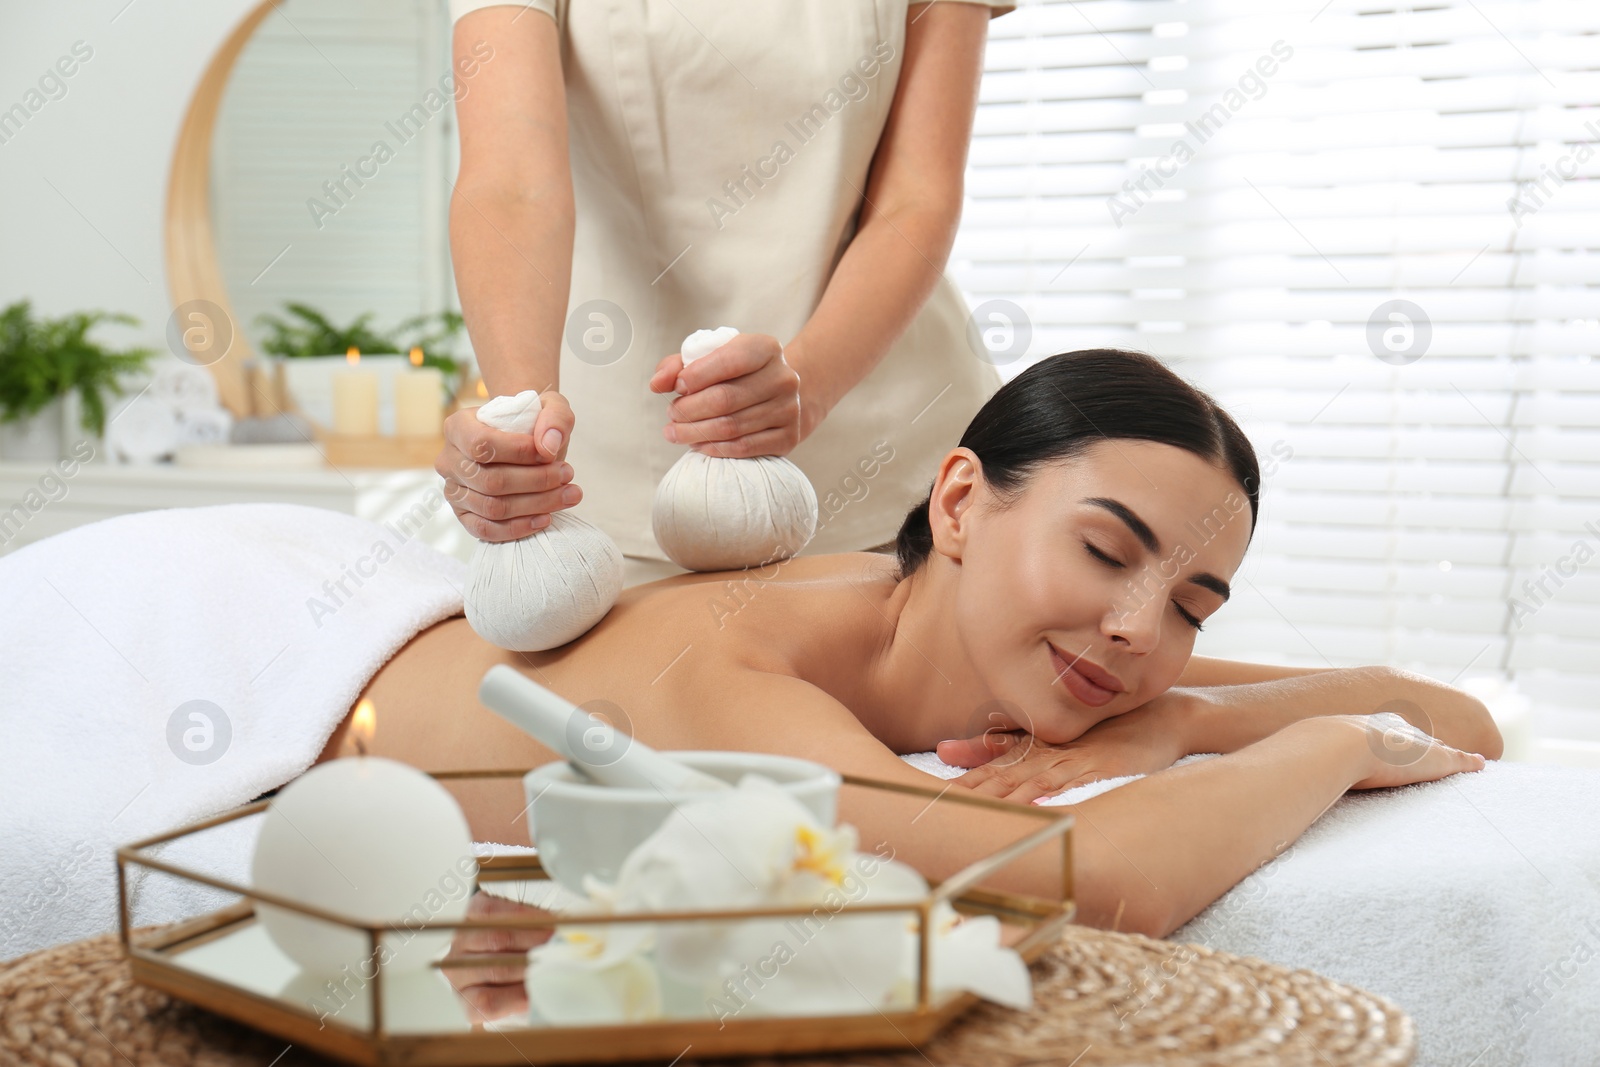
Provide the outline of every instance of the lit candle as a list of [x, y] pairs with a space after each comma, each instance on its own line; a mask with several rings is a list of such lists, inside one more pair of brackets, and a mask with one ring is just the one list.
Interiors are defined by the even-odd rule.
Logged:
[[460, 397], [458, 401], [458, 407], [463, 409], [481, 407], [488, 399], [488, 392], [483, 381], [480, 377], [476, 379], [474, 389], [469, 393]]
[[413, 369], [404, 372], [395, 378], [395, 431], [398, 436], [438, 437], [442, 430], [443, 374], [438, 368], [422, 367], [423, 351], [420, 347], [412, 347], [409, 357]]
[[[352, 734], [361, 755], [321, 763], [283, 788], [268, 806], [252, 862], [252, 881], [258, 889], [363, 922], [412, 924], [465, 918], [477, 871], [469, 826], [455, 798], [434, 779], [405, 763], [365, 755], [365, 742], [376, 730], [372, 701], [363, 698], [352, 719]], [[335, 977], [344, 970], [371, 979], [371, 948], [366, 933], [258, 902], [257, 917], [278, 947], [308, 973]], [[379, 960], [387, 972], [416, 971], [445, 954], [451, 939], [450, 931], [387, 934], [380, 939]]]
[[360, 352], [354, 345], [346, 353], [348, 367], [333, 374], [333, 432], [343, 435], [371, 436], [378, 434], [378, 380], [374, 373], [359, 368]]

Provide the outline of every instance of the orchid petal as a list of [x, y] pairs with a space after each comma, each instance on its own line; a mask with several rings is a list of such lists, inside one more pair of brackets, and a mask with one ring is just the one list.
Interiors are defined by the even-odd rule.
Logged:
[[542, 960], [534, 962], [527, 970], [525, 982], [532, 1014], [541, 1022], [558, 1025], [586, 1025], [641, 1021], [661, 1017], [661, 989], [655, 969], [647, 959], [635, 955], [603, 968]]

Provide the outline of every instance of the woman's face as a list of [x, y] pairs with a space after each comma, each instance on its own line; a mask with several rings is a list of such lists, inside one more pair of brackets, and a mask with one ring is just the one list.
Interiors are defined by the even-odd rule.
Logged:
[[1230, 473], [1181, 448], [1141, 440], [1107, 439], [1070, 460], [1041, 467], [1006, 507], [968, 463], [945, 466], [951, 479], [969, 478], [972, 498], [963, 506], [944, 496], [937, 503], [956, 510], [940, 517], [939, 532], [959, 554], [955, 622], [963, 645], [1001, 712], [984, 725], [1027, 730], [1046, 742], [1065, 743], [1107, 717], [1131, 710], [1170, 688], [1185, 669], [1200, 625], [1222, 607], [1249, 540], [1251, 517], [1247, 495]]

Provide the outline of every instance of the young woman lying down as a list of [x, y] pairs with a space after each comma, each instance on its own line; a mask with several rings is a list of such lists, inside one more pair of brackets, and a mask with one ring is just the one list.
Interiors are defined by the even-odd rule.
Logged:
[[[1259, 472], [1246, 436], [1214, 402], [1148, 356], [1096, 349], [1059, 355], [1035, 364], [993, 395], [940, 465], [928, 499], [907, 514], [893, 556], [865, 552], [801, 558], [746, 573], [685, 575], [629, 588], [605, 619], [582, 638], [549, 653], [512, 654], [485, 643], [459, 617], [434, 625], [410, 641], [367, 685], [383, 724], [370, 750], [431, 769], [535, 765], [558, 757], [477, 704], [476, 685], [490, 666], [505, 662], [573, 702], [604, 710], [641, 741], [661, 749], [743, 749], [805, 756], [845, 772], [928, 786], [944, 785], [897, 756], [986, 732], [1034, 739], [1027, 753], [969, 773], [956, 786], [1026, 802], [1086, 778], [1160, 771], [1074, 806], [1076, 886], [1080, 922], [1166, 936], [1299, 835], [1346, 790], [1402, 785], [1480, 769], [1502, 742], [1482, 703], [1449, 687], [1392, 669], [1295, 670], [1191, 657], [1196, 633], [1223, 609], [1255, 526]], [[859, 828], [864, 848], [886, 841], [899, 856], [938, 878], [1038, 824], [982, 808], [846, 789], [839, 816]], [[526, 841], [516, 803], [468, 793], [464, 804], [479, 840]], [[1042, 895], [1059, 893], [1060, 853], [1040, 848], [989, 884]], [[1395, 710], [1438, 740], [1377, 729], [1370, 713]], [[1189, 752], [1225, 754], [1171, 768]], [[340, 752], [346, 719], [322, 755]]]

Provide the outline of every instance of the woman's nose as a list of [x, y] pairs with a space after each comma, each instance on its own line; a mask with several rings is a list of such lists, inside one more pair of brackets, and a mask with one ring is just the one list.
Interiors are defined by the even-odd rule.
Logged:
[[1126, 645], [1130, 652], [1141, 653], [1153, 650], [1159, 641], [1161, 620], [1161, 606], [1165, 598], [1138, 591], [1115, 603], [1107, 613], [1102, 625], [1102, 631], [1109, 637]]

